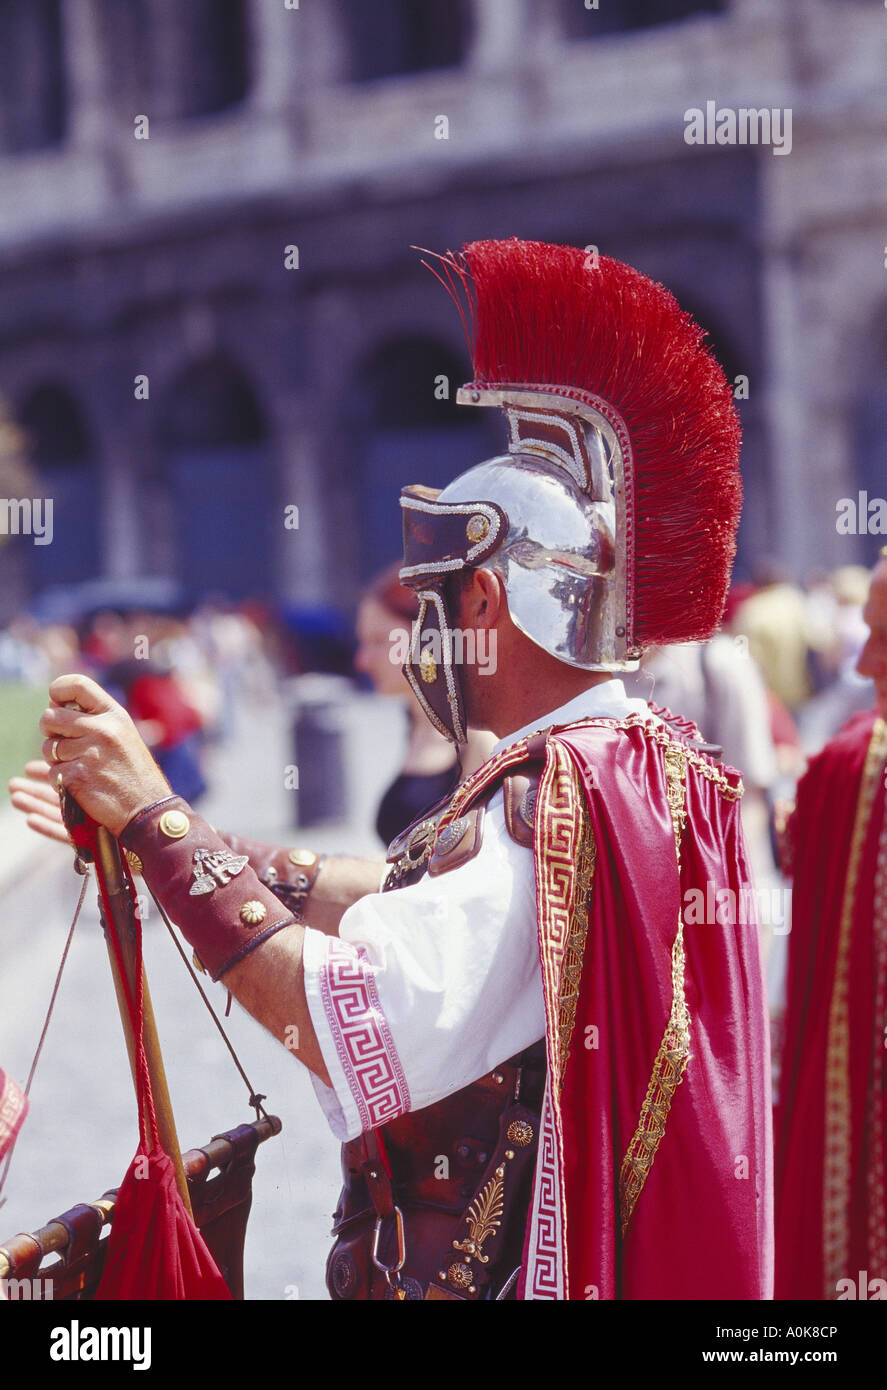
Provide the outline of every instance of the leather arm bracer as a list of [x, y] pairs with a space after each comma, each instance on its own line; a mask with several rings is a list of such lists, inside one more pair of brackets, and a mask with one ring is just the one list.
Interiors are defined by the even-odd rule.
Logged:
[[273, 845], [256, 841], [220, 830], [219, 835], [235, 855], [247, 857], [250, 865], [260, 879], [289, 909], [299, 921], [303, 920], [305, 903], [325, 857], [306, 850]]
[[294, 916], [255, 872], [244, 853], [236, 853], [220, 835], [180, 797], [171, 796], [139, 812], [127, 825], [120, 837], [121, 845], [136, 857], [148, 887], [195, 950], [214, 981], [281, 928], [294, 923]]

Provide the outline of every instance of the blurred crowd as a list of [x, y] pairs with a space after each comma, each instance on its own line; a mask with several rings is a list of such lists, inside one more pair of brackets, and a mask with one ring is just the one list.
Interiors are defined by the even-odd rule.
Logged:
[[[392, 834], [392, 810], [399, 822], [416, 800], [448, 788], [460, 772], [453, 753], [427, 725], [389, 654], [393, 634], [413, 621], [415, 598], [397, 582], [396, 563], [367, 587], [352, 627], [341, 615], [322, 609], [288, 609], [216, 599], [187, 611], [109, 603], [55, 622], [22, 615], [0, 633], [0, 681], [45, 686], [59, 673], [80, 670], [92, 675], [126, 705], [175, 789], [194, 802], [205, 788], [203, 749], [237, 736], [239, 708], [275, 698], [280, 680], [313, 672], [334, 673], [402, 701], [409, 731], [407, 760], [378, 819], [382, 839]], [[775, 873], [770, 844], [773, 802], [790, 793], [809, 756], [819, 750], [856, 711], [873, 705], [872, 685], [854, 671], [867, 631], [861, 615], [870, 579], [867, 569], [854, 566], [814, 574], [802, 585], [771, 564], [759, 566], [754, 582], [733, 586], [721, 634], [708, 644], [651, 650], [636, 674], [625, 678], [628, 691], [691, 719], [744, 775], [746, 827], [760, 879]], [[471, 756], [471, 766], [483, 759], [483, 746]]]
[[[323, 609], [287, 609], [215, 599], [189, 610], [133, 606], [131, 602], [93, 607], [59, 622], [19, 616], [0, 635], [0, 681], [43, 687], [64, 671], [85, 670], [127, 706], [175, 791], [195, 803], [206, 789], [203, 749], [238, 735], [238, 709], [276, 699], [279, 680], [308, 673], [335, 673], [404, 703], [407, 756], [379, 811], [378, 832], [385, 842], [468, 770], [424, 719], [399, 670], [389, 659], [393, 634], [412, 623], [417, 600], [398, 581], [396, 562], [367, 586], [352, 626], [340, 615]], [[732, 588], [722, 631], [711, 643], [649, 650], [636, 674], [626, 677], [627, 691], [691, 719], [745, 777], [744, 820], [759, 882], [777, 881], [772, 846], [774, 804], [791, 793], [808, 757], [819, 750], [855, 712], [873, 704], [872, 685], [854, 671], [867, 632], [861, 616], [869, 583], [869, 571], [856, 566], [811, 575], [803, 586], [767, 563], [750, 583]], [[469, 767], [483, 761], [487, 746], [482, 738], [469, 754]]]
[[203, 605], [187, 613], [108, 607], [85, 613], [74, 620], [41, 622], [32, 617], [18, 617], [0, 635], [0, 681], [46, 687], [58, 675], [77, 671], [90, 675], [126, 707], [175, 791], [193, 803], [207, 790], [202, 757], [208, 744], [226, 741], [237, 733], [237, 713], [244, 700], [261, 702], [273, 693], [276, 638], [271, 621], [263, 621], [263, 613], [220, 603]]

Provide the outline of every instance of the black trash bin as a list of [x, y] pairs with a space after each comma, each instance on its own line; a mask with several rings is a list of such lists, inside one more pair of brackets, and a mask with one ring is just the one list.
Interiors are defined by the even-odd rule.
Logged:
[[294, 825], [300, 828], [345, 819], [347, 804], [344, 751], [344, 710], [341, 679], [334, 677], [306, 676], [294, 681], [293, 753], [298, 775], [298, 786], [294, 796]]

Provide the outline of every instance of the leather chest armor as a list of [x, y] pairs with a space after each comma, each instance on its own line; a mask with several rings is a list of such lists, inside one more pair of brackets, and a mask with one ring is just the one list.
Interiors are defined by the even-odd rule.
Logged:
[[[404, 1115], [345, 1144], [342, 1151], [343, 1189], [332, 1227], [336, 1241], [327, 1263], [327, 1285], [333, 1300], [432, 1299], [467, 1301], [514, 1297], [531, 1197], [546, 1069], [544, 1038], [465, 1088], [428, 1107]], [[448, 797], [391, 844], [385, 892], [395, 890], [423, 877], [444, 874], [479, 852], [485, 807], [492, 790], [438, 835], [437, 824], [449, 801]], [[535, 777], [505, 778], [506, 823], [512, 837], [532, 852], [533, 801]]]

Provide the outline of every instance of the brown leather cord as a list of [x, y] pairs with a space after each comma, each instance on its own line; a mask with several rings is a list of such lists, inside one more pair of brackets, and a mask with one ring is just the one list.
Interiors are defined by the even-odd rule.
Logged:
[[[38, 1063], [46, 1037], [74, 932], [85, 898], [89, 878], [84, 874], [72, 922], [70, 926], [37, 1046], [24, 1090], [25, 1096], [29, 1096]], [[7, 1152], [0, 1179], [0, 1195], [6, 1182], [13, 1153], [18, 1135]], [[0, 1196], [0, 1208], [7, 1200]]]
[[[220, 1034], [249, 1093], [249, 1105], [256, 1110], [257, 1119], [269, 1119], [262, 1103], [267, 1096], [255, 1092], [234, 1048], [198, 979], [194, 970], [163, 907], [152, 892], [151, 897], [157, 907], [171, 938]], [[230, 992], [228, 1005], [230, 1009]]]

